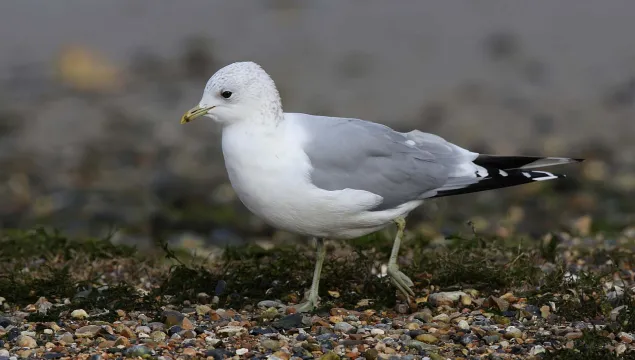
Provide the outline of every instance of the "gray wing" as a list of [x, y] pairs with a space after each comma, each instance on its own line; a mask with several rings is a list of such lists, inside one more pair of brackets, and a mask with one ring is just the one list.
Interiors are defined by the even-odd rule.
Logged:
[[314, 185], [325, 190], [355, 189], [368, 191], [383, 197], [383, 202], [372, 210], [380, 210], [392, 208], [413, 200], [423, 198], [425, 193], [434, 192], [448, 183], [448, 178], [455, 175], [457, 167], [463, 163], [471, 163], [476, 154], [452, 144], [437, 136], [417, 131], [406, 133], [397, 132], [386, 126], [357, 119], [336, 118], [299, 114], [296, 118], [309, 134], [310, 138], [304, 149], [310, 160], [313, 168], [311, 179]]

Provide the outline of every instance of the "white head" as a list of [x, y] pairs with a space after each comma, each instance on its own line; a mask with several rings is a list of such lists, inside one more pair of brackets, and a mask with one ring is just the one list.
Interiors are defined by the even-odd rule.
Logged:
[[273, 80], [259, 65], [253, 62], [237, 62], [226, 66], [217, 71], [208, 81], [199, 104], [185, 113], [181, 119], [181, 124], [186, 123], [198, 117], [205, 116], [210, 118], [224, 126], [243, 121], [268, 121], [277, 122], [283, 116], [280, 96]]

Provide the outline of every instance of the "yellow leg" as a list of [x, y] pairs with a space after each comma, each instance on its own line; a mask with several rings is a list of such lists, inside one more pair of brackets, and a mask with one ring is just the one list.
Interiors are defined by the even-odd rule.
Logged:
[[414, 284], [410, 278], [400, 271], [397, 262], [400, 245], [405, 230], [406, 222], [404, 218], [398, 218], [394, 220], [397, 226], [397, 231], [389, 261], [387, 272], [393, 285], [396, 286], [399, 291], [405, 295], [408, 300], [415, 295], [411, 288]]
[[299, 312], [307, 312], [311, 311], [316, 308], [319, 303], [319, 298], [318, 293], [319, 285], [323, 263], [325, 259], [326, 255], [326, 249], [324, 243], [324, 239], [320, 238], [317, 238], [316, 255], [316, 264], [313, 277], [312, 284], [310, 289], [305, 295], [306, 300], [302, 303], [294, 307]]

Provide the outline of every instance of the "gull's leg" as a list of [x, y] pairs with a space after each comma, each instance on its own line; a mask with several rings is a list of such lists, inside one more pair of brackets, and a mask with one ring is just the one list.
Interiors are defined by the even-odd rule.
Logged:
[[308, 312], [316, 308], [319, 302], [318, 290], [322, 267], [325, 259], [326, 254], [326, 250], [323, 238], [316, 238], [316, 249], [317, 247], [316, 256], [316, 264], [315, 268], [311, 287], [309, 291], [305, 295], [305, 301], [295, 306], [296, 311], [301, 312]]
[[405, 219], [400, 217], [394, 220], [397, 226], [397, 231], [388, 265], [387, 273], [390, 276], [391, 282], [399, 291], [405, 295], [409, 302], [410, 296], [414, 297], [415, 294], [411, 288], [414, 284], [409, 277], [399, 270], [397, 263], [398, 255], [401, 241], [404, 234], [406, 223]]

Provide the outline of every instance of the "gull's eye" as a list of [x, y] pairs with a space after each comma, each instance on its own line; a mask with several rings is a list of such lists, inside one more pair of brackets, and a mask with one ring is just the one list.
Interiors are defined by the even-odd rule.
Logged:
[[230, 91], [222, 91], [221, 94], [222, 97], [226, 99], [230, 98], [232, 96], [232, 92]]

